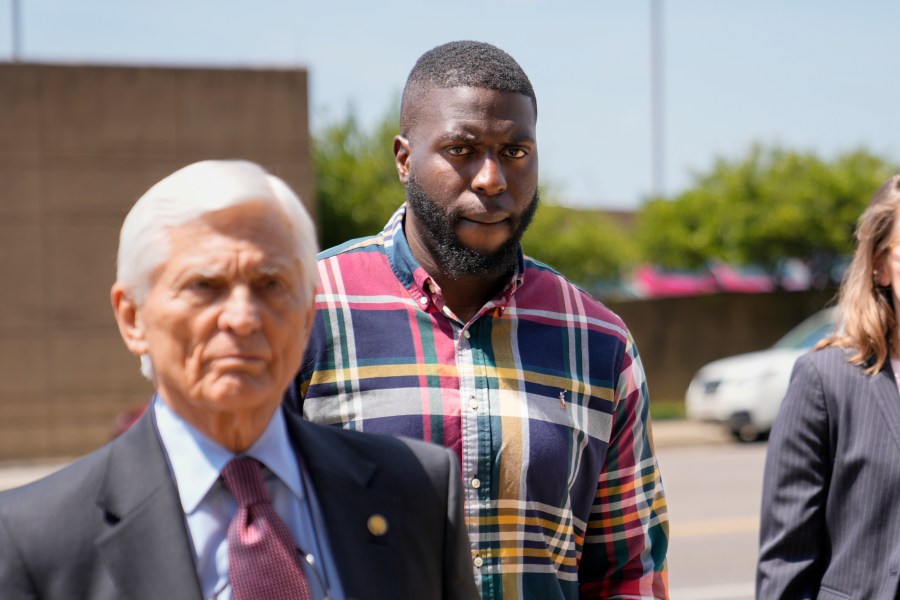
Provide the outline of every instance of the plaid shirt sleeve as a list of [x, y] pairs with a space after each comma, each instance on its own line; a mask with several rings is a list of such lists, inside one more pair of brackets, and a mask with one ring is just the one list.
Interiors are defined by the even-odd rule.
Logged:
[[665, 559], [668, 543], [668, 521], [666, 503], [649, 430], [648, 395], [644, 371], [633, 341], [629, 335], [616, 389], [612, 428], [606, 460], [601, 473], [586, 532], [583, 553], [579, 567], [580, 595], [581, 599], [668, 599], [667, 571]]

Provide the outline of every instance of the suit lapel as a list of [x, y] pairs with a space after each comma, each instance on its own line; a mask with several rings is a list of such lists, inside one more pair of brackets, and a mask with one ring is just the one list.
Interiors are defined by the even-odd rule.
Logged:
[[[289, 411], [284, 411], [290, 436], [297, 452], [306, 465], [315, 495], [321, 509], [331, 551], [337, 565], [346, 598], [398, 598], [397, 582], [400, 575], [397, 571], [399, 544], [393, 541], [401, 534], [403, 521], [401, 502], [395, 495], [376, 489], [379, 468], [374, 461], [340, 437], [324, 426], [311, 424]], [[369, 530], [371, 517], [381, 517], [387, 525], [387, 533], [376, 535]]]
[[877, 403], [881, 410], [895, 443], [900, 449], [900, 393], [889, 360], [886, 360], [884, 366], [872, 379], [873, 390]]
[[122, 597], [131, 600], [151, 599], [184, 600], [200, 600], [202, 596], [178, 494], [157, 435], [151, 407], [133, 427], [115, 442], [110, 454], [104, 481], [98, 496], [98, 507], [105, 512], [105, 519], [109, 526], [97, 540], [98, 552], [109, 571]]
[[343, 443], [335, 443], [333, 432], [326, 429], [327, 426], [313, 424], [291, 411], [282, 409], [285, 417], [291, 442], [297, 452], [311, 471], [318, 471], [344, 479], [363, 489], [369, 486], [378, 468], [375, 462]]

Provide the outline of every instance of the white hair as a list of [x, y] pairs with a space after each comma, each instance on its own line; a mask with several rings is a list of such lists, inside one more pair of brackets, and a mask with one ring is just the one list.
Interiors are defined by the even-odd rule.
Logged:
[[[256, 163], [237, 160], [209, 160], [191, 164], [171, 174], [150, 188], [131, 208], [121, 228], [117, 261], [117, 281], [127, 289], [133, 302], [140, 306], [151, 288], [153, 274], [170, 256], [169, 230], [183, 226], [209, 213], [244, 204], [261, 201], [275, 203], [285, 215], [296, 241], [296, 255], [300, 262], [306, 286], [303, 292], [306, 304], [312, 303], [317, 280], [315, 256], [318, 251], [314, 224], [298, 197], [281, 179], [268, 173]], [[142, 356], [142, 372], [152, 380], [152, 366]]]

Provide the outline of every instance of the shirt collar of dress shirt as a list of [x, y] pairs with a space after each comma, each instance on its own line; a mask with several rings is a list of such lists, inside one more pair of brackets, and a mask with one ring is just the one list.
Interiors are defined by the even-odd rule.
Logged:
[[898, 388], [900, 388], [900, 360], [890, 357], [890, 364], [895, 380], [898, 384]]
[[[392, 269], [400, 282], [408, 289], [415, 300], [424, 308], [428, 304], [420, 302], [423, 297], [433, 302], [431, 295], [438, 289], [430, 276], [414, 257], [405, 235], [404, 227], [399, 225], [404, 223], [407, 205], [403, 204], [389, 220], [382, 233], [385, 240], [385, 249]], [[503, 309], [508, 306], [513, 295], [524, 283], [525, 275], [525, 264], [523, 251], [520, 244], [518, 248], [517, 266], [508, 283], [496, 297], [486, 304], [485, 308], [499, 307]]]
[[[222, 469], [236, 455], [204, 435], [177, 414], [157, 395], [153, 403], [158, 430], [172, 469], [183, 510], [187, 515], [194, 511], [218, 479]], [[282, 481], [298, 499], [303, 497], [297, 461], [288, 437], [284, 415], [279, 407], [261, 436], [243, 455], [250, 456], [260, 461]]]

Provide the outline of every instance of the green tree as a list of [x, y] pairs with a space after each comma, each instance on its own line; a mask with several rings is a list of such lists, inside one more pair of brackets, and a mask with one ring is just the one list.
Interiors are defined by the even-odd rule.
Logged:
[[[529, 255], [555, 268], [572, 280], [590, 291], [595, 291], [598, 283], [619, 278], [625, 268], [633, 263], [636, 254], [632, 240], [598, 211], [562, 207], [551, 198], [543, 201], [533, 222], [527, 231], [522, 242], [524, 251]], [[549, 195], [545, 190], [542, 197]]]
[[755, 145], [746, 156], [735, 161], [718, 160], [710, 171], [696, 177], [693, 187], [671, 200], [657, 198], [649, 201], [640, 209], [637, 220], [636, 237], [644, 260], [675, 268], [695, 268], [714, 258], [741, 264], [756, 263], [773, 268], [782, 259], [788, 257], [808, 258], [816, 254], [834, 256], [851, 252], [853, 247], [852, 234], [857, 220], [873, 193], [896, 169], [887, 161], [864, 150], [856, 150], [826, 161], [814, 154]]
[[394, 166], [392, 151], [393, 138], [398, 131], [399, 117], [396, 109], [386, 113], [371, 132], [362, 129], [352, 111], [343, 119], [327, 126], [313, 138], [312, 153], [316, 179], [320, 241], [321, 248], [328, 248], [354, 238], [373, 234], [380, 231], [390, 216], [403, 202], [405, 194]]

